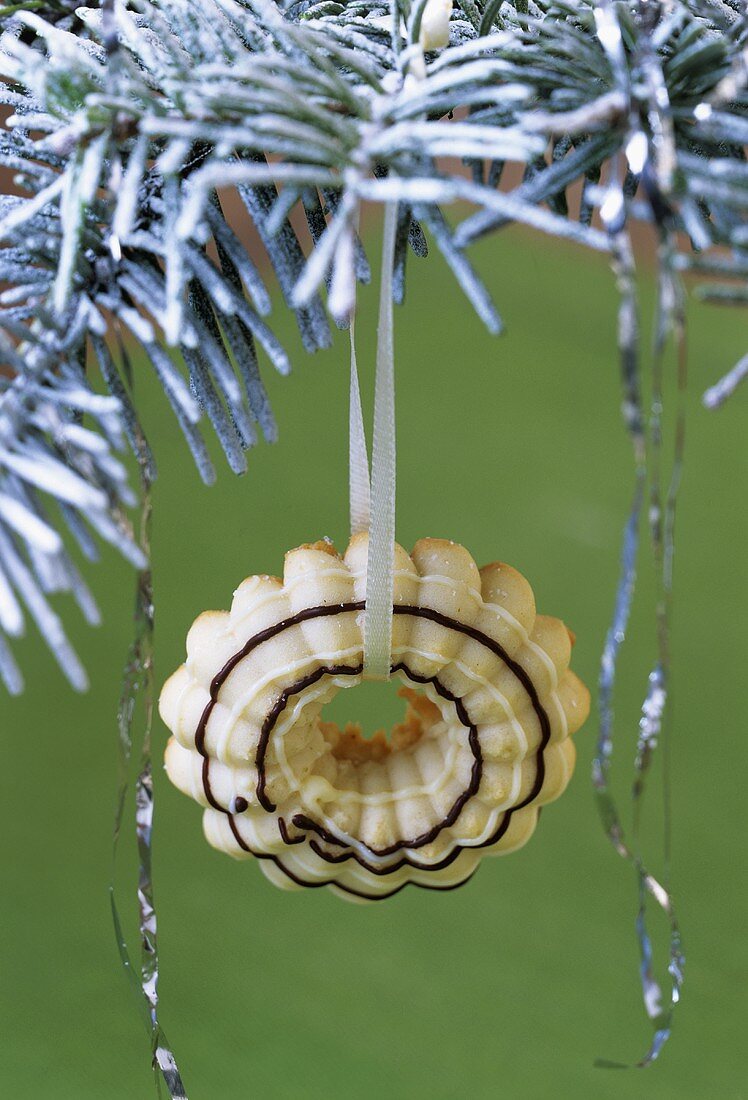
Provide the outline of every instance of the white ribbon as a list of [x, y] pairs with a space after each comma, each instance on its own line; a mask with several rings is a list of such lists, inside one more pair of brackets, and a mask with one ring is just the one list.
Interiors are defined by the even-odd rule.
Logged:
[[368, 461], [356, 361], [354, 325], [351, 321], [351, 344], [349, 481], [351, 530], [352, 534], [369, 529], [364, 631], [364, 675], [367, 679], [384, 680], [390, 677], [392, 632], [396, 486], [396, 454], [392, 282], [397, 224], [397, 203], [388, 203], [385, 209], [376, 363], [371, 480], [369, 485]]
[[351, 314], [349, 327], [350, 339], [350, 387], [349, 410], [349, 499], [351, 536], [368, 530], [370, 523], [370, 489], [369, 466], [356, 357], [355, 342], [355, 315]]

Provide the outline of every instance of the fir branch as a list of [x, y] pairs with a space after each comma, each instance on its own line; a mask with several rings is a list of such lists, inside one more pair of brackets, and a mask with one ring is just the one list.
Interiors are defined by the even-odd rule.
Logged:
[[[23, 680], [5, 639], [23, 635], [27, 615], [33, 619], [72, 685], [80, 690], [87, 686], [86, 675], [68, 641], [61, 622], [46, 598], [51, 593], [70, 591], [89, 624], [99, 623], [98, 609], [77, 568], [60, 531], [67, 531], [87, 559], [96, 560], [97, 552], [90, 528], [137, 566], [145, 564], [122, 510], [136, 501], [127, 485], [125, 468], [113, 453], [122, 448], [120, 403], [113, 397], [93, 393], [74, 354], [81, 326], [81, 316], [71, 315], [53, 343], [48, 339], [53, 323], [50, 317], [46, 332], [35, 331], [23, 350], [5, 346], [5, 358], [20, 368], [14, 378], [0, 377], [0, 675], [11, 692], [21, 691]], [[93, 428], [81, 424], [83, 415], [91, 420]]]
[[[128, 386], [127, 350], [139, 345], [165, 393], [204, 481], [215, 476], [201, 433], [201, 421], [208, 419], [234, 472], [245, 469], [244, 451], [261, 435], [273, 440], [276, 430], [261, 377], [263, 359], [285, 374], [290, 362], [270, 327], [270, 291], [243, 243], [245, 225], [228, 223], [222, 205], [227, 192], [237, 192], [310, 352], [330, 345], [330, 321], [345, 324], [369, 265], [355, 231], [362, 202], [399, 203], [393, 294], [404, 300], [406, 249], [425, 255], [424, 228], [485, 324], [498, 332], [500, 316], [465, 253], [471, 243], [516, 221], [610, 254], [615, 268], [617, 234], [638, 219], [672, 239], [670, 270], [710, 276], [701, 293], [709, 299], [743, 306], [748, 298], [748, 178], [744, 150], [748, 136], [748, 16], [739, 0], [674, 0], [667, 4], [581, 0], [456, 4], [445, 37], [424, 22], [425, 4], [379, 0], [278, 5], [268, 0], [117, 0], [70, 15], [70, 5], [61, 1], [5, 8], [0, 97], [13, 111], [0, 138], [0, 165], [11, 172], [22, 197], [7, 197], [0, 208], [0, 328], [3, 356], [13, 378], [0, 398], [12, 454], [23, 436], [10, 394], [43, 376], [46, 400], [60, 403], [71, 371], [83, 388], [85, 365], [94, 363], [113, 399], [106, 437], [111, 447], [113, 418], [136, 452], [148, 448]], [[505, 164], [520, 164], [523, 180], [512, 189], [500, 188]], [[107, 498], [112, 541], [124, 488]], [[299, 235], [297, 211], [309, 225], [312, 247]], [[79, 501], [65, 503], [80, 520]]]

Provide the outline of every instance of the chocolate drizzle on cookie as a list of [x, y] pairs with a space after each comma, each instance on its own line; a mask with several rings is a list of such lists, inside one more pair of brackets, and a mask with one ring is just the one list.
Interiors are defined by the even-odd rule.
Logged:
[[[338, 882], [330, 883], [323, 881], [311, 881], [305, 880], [290, 870], [273, 854], [254, 850], [246, 842], [239, 832], [233, 816], [229, 815], [228, 819], [232, 833], [239, 847], [244, 851], [260, 860], [267, 860], [271, 862], [291, 881], [300, 887], [309, 888], [318, 888], [329, 886], [346, 894], [369, 901], [385, 900], [394, 896], [402, 891], [410, 883], [406, 882], [385, 893], [373, 895], [342, 884]], [[427, 883], [416, 883], [420, 888], [437, 891], [451, 891], [465, 884], [472, 877], [472, 873], [459, 882], [440, 886]]]
[[[539, 722], [541, 737], [536, 756], [536, 774], [532, 789], [522, 801], [505, 811], [497, 828], [488, 839], [476, 845], [458, 844], [441, 862], [426, 864], [406, 856], [393, 865], [382, 866], [361, 857], [349, 844], [306, 815], [295, 814], [290, 823], [302, 832], [291, 838], [286, 821], [279, 819], [279, 832], [285, 844], [302, 843], [305, 833], [314, 832], [323, 843], [343, 849], [340, 853], [330, 853], [317, 840], [309, 838], [310, 849], [328, 863], [342, 863], [350, 859], [377, 876], [390, 874], [406, 865], [423, 870], [436, 870], [449, 866], [464, 849], [489, 847], [497, 842], [508, 829], [513, 813], [535, 801], [541, 789], [545, 774], [544, 751], [550, 739], [550, 722], [531, 678], [519, 662], [515, 661], [498, 642], [478, 629], [455, 620], [431, 608], [397, 603], [392, 614], [420, 617], [473, 639], [498, 657], [520, 683]], [[195, 748], [203, 758], [202, 781], [207, 801], [214, 808], [227, 815], [234, 838], [242, 849], [258, 857], [271, 859], [288, 878], [302, 886], [318, 886], [326, 883], [302, 881], [285, 867], [277, 856], [253, 851], [241, 836], [233, 813], [217, 802], [210, 788], [209, 758], [204, 745], [207, 725], [223, 685], [240, 662], [259, 646], [294, 626], [313, 619], [363, 611], [366, 603], [357, 601], [307, 608], [255, 634], [224, 665], [211, 680], [210, 698], [201, 715], [195, 734]], [[419, 836], [401, 841], [381, 849], [369, 849], [374, 861], [404, 849], [414, 849], [431, 843], [441, 830], [453, 824], [468, 801], [478, 790], [482, 778], [483, 760], [477, 731], [459, 697], [453, 695], [437, 677], [423, 677], [415, 673], [403, 662], [392, 666], [392, 673], [402, 672], [414, 683], [430, 684], [441, 697], [453, 703], [459, 720], [466, 728], [473, 761], [469, 784], [439, 823]], [[275, 725], [291, 698], [326, 676], [361, 675], [362, 665], [323, 665], [283, 690], [263, 722], [256, 756], [258, 801], [270, 813], [277, 809], [266, 793], [265, 756]], [[337, 883], [336, 888], [367, 899], [372, 896]], [[423, 884], [417, 884], [433, 889], [455, 888]], [[400, 888], [378, 897], [389, 897]]]
[[[453, 703], [459, 720], [468, 731], [468, 742], [474, 759], [469, 785], [459, 796], [442, 821], [426, 832], [411, 840], [405, 839], [382, 849], [368, 848], [373, 857], [385, 857], [405, 848], [421, 847], [433, 841], [440, 831], [454, 823], [466, 802], [478, 791], [482, 773], [482, 755], [476, 727], [470, 721], [461, 700], [450, 692], [437, 677], [424, 677], [414, 673], [404, 662], [392, 666], [391, 673], [403, 672], [413, 683], [430, 684], [441, 697]], [[325, 676], [360, 675], [363, 665], [354, 666], [323, 666], [284, 690], [264, 723], [256, 757], [256, 765], [258, 773], [257, 794], [261, 805], [269, 812], [275, 812], [276, 807], [265, 794], [266, 776], [264, 762], [270, 737], [277, 721], [292, 696], [302, 691]], [[321, 838], [334, 845], [345, 846], [346, 842], [339, 839], [305, 815], [295, 814], [291, 822], [301, 829], [316, 831]]]

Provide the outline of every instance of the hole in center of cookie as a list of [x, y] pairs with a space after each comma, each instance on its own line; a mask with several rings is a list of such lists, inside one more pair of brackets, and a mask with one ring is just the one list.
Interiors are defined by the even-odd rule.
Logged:
[[[435, 837], [471, 790], [477, 759], [462, 705], [439, 680], [421, 682], [421, 675], [402, 664], [388, 685], [363, 683], [358, 675], [316, 680], [279, 723], [265, 757], [266, 790], [272, 802], [281, 806], [288, 800], [284, 813], [290, 820], [298, 810], [332, 836], [350, 837], [377, 855], [394, 844], [425, 844], [423, 837]], [[382, 698], [389, 704], [388, 718], [395, 713], [394, 722], [383, 722]], [[361, 723], [352, 723], [352, 713]]]
[[[325, 707], [319, 721], [321, 731], [332, 748], [332, 754], [337, 759], [358, 763], [381, 760], [393, 753], [416, 745], [442, 717], [439, 708], [421, 692], [408, 686], [398, 685], [395, 680], [386, 683], [362, 682], [357, 687], [355, 693], [343, 691]], [[355, 713], [356, 719], [350, 717], [351, 712]]]

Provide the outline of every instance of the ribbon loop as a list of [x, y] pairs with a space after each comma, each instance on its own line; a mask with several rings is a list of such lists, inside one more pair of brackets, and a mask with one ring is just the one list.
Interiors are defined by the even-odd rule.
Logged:
[[396, 483], [396, 451], [392, 282], [397, 226], [397, 203], [388, 203], [385, 207], [384, 231], [377, 340], [371, 478], [369, 485], [367, 454], [356, 359], [354, 325], [351, 321], [351, 346], [349, 482], [351, 534], [369, 529], [366, 587], [366, 606], [364, 624], [364, 675], [367, 679], [386, 680], [390, 676], [392, 635]]
[[355, 345], [355, 316], [352, 313], [349, 326], [350, 340], [350, 387], [349, 410], [349, 499], [351, 536], [368, 530], [370, 525], [370, 492], [369, 465], [361, 400]]

